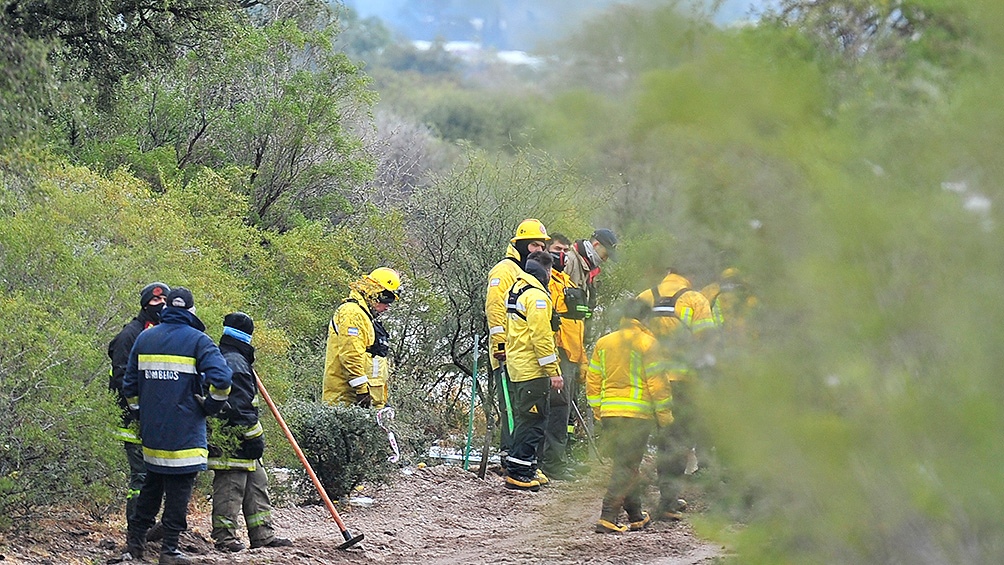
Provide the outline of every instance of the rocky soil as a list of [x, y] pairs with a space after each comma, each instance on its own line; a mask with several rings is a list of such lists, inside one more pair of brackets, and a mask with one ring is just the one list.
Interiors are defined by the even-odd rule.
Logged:
[[[444, 564], [633, 564], [688, 565], [716, 563], [723, 553], [723, 549], [697, 538], [687, 522], [655, 523], [644, 531], [621, 534], [595, 534], [592, 527], [598, 515], [607, 475], [602, 468], [575, 482], [553, 482], [537, 493], [505, 490], [500, 476], [490, 473], [484, 480], [455, 466], [442, 465], [420, 469], [406, 469], [387, 486], [366, 488], [359, 494], [373, 500], [369, 506], [339, 506], [340, 515], [352, 534], [364, 533], [364, 541], [349, 550], [337, 549], [344, 539], [324, 505], [275, 508], [274, 513], [277, 533], [296, 542], [292, 548], [261, 548], [232, 554], [215, 551], [210, 538], [209, 503], [193, 501], [188, 530], [182, 537], [182, 549], [199, 564], [319, 564], [370, 563], [435, 565]], [[0, 563], [63, 565], [114, 563], [120, 561], [126, 528], [121, 514], [96, 521], [71, 515], [54, 516], [30, 532], [0, 537]], [[149, 543], [147, 560], [155, 562], [159, 544]]]

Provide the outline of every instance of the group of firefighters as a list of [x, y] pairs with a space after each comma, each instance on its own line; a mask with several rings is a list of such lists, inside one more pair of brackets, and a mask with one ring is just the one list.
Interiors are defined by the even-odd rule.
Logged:
[[[723, 325], [730, 313], [738, 310], [736, 301], [749, 298], [736, 292], [740, 285], [736, 269], [725, 270], [721, 280], [697, 291], [685, 277], [670, 270], [661, 281], [620, 306], [619, 329], [597, 339], [590, 359], [585, 352], [585, 325], [596, 304], [596, 279], [604, 262], [616, 254], [617, 238], [609, 229], [597, 229], [590, 238], [572, 242], [562, 234], [550, 234], [539, 220], [527, 219], [519, 224], [504, 257], [488, 273], [485, 310], [489, 328], [489, 345], [502, 429], [500, 446], [506, 488], [535, 491], [553, 479], [575, 479], [579, 468], [570, 455], [567, 442], [576, 417], [585, 424], [575, 401], [585, 374], [585, 397], [613, 463], [595, 532], [610, 533], [644, 529], [654, 518], [642, 509], [643, 486], [638, 470], [652, 437], [656, 447], [660, 497], [655, 519], [679, 520], [688, 503], [681, 498], [682, 478], [694, 461], [691, 414], [686, 397], [690, 370], [683, 349], [689, 338]], [[627, 516], [627, 525], [619, 522], [623, 511]]]
[[[162, 540], [158, 563], [164, 565], [192, 563], [179, 549], [179, 534], [187, 528], [187, 509], [198, 471], [214, 469], [211, 535], [218, 550], [239, 551], [245, 547], [237, 536], [238, 517], [242, 512], [252, 547], [291, 547], [292, 541], [274, 535], [266, 473], [259, 462], [265, 443], [254, 400], [258, 391], [253, 366], [255, 350], [251, 343], [254, 326], [253, 318], [240, 311], [225, 316], [218, 346], [205, 332], [205, 324], [195, 315], [195, 300], [189, 289], [156, 282], [145, 286], [140, 293], [140, 313], [113, 338], [107, 350], [112, 362], [109, 387], [117, 393], [123, 416], [115, 435], [123, 441], [130, 469], [129, 490], [126, 507], [127, 529], [126, 552], [131, 559], [142, 559], [146, 541]], [[218, 417], [218, 436], [224, 447], [207, 444], [207, 416]], [[163, 503], [161, 522], [155, 521]]]
[[[158, 564], [187, 564], [192, 561], [178, 549], [180, 535], [187, 527], [187, 508], [198, 471], [213, 470], [212, 540], [219, 551], [236, 552], [246, 548], [237, 535], [238, 518], [242, 513], [251, 547], [291, 547], [292, 541], [276, 536], [272, 525], [267, 476], [260, 462], [265, 445], [256, 402], [258, 383], [254, 370], [253, 319], [243, 311], [226, 314], [218, 346], [205, 332], [205, 324], [196, 316], [194, 297], [188, 289], [155, 282], [140, 290], [140, 312], [109, 342], [108, 353], [112, 364], [109, 387], [118, 397], [123, 419], [115, 434], [123, 443], [131, 472], [126, 505], [127, 531], [126, 552], [131, 559], [143, 559], [146, 541], [162, 540]], [[387, 403], [387, 361], [389, 335], [377, 318], [398, 296], [400, 277], [396, 271], [381, 266], [350, 285], [350, 292], [329, 323], [323, 398], [324, 402], [381, 408]], [[207, 416], [215, 416], [214, 435], [208, 438]], [[164, 504], [160, 523], [155, 519]]]
[[[571, 455], [568, 442], [576, 417], [585, 424], [575, 402], [585, 374], [585, 398], [607, 444], [617, 446], [596, 532], [620, 532], [645, 528], [652, 519], [641, 507], [639, 467], [652, 435], [657, 448], [660, 497], [656, 518], [678, 521], [687, 503], [678, 496], [692, 443], [687, 437], [688, 424], [675, 409], [686, 394], [687, 369], [666, 346], [668, 336], [696, 334], [722, 324], [737, 280], [735, 270], [723, 272], [723, 281], [695, 292], [687, 279], [673, 272], [623, 306], [619, 329], [597, 339], [591, 359], [586, 354], [586, 324], [596, 305], [596, 279], [604, 262], [615, 256], [618, 240], [613, 231], [598, 228], [589, 239], [573, 241], [559, 233], [549, 234], [540, 220], [527, 219], [519, 224], [504, 257], [488, 273], [485, 305], [492, 370], [501, 422], [500, 449], [506, 488], [535, 491], [552, 479], [572, 480], [583, 470]], [[191, 563], [178, 547], [180, 533], [187, 528], [187, 507], [198, 471], [214, 469], [211, 536], [218, 550], [236, 552], [246, 548], [237, 535], [238, 517], [242, 512], [252, 548], [291, 546], [292, 541], [274, 536], [266, 475], [260, 461], [265, 445], [255, 400], [258, 390], [254, 369], [253, 319], [241, 311], [226, 315], [218, 346], [206, 333], [189, 289], [153, 282], [140, 291], [140, 312], [108, 345], [112, 366], [109, 387], [118, 394], [123, 416], [117, 435], [123, 442], [131, 470], [126, 509], [128, 528], [126, 552], [141, 560], [146, 541], [162, 540], [159, 564]], [[328, 327], [322, 398], [325, 403], [381, 408], [387, 404], [389, 334], [378, 319], [399, 297], [401, 278], [395, 270], [381, 266], [351, 284], [349, 294], [335, 312]], [[217, 417], [211, 443], [207, 433], [207, 416]], [[627, 513], [628, 525], [619, 523], [622, 509]], [[161, 522], [155, 519], [163, 502]]]

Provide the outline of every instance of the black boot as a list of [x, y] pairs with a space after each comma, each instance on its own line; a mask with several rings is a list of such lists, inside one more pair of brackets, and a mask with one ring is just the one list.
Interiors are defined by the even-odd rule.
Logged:
[[159, 541], [163, 539], [164, 535], [164, 529], [162, 521], [157, 521], [147, 532], [146, 536], [146, 540], [149, 542]]
[[188, 557], [179, 550], [177, 542], [170, 543], [166, 540], [162, 545], [159, 557], [158, 565], [189, 565], [193, 563]]
[[141, 560], [144, 555], [144, 545], [143, 538], [137, 533], [130, 532], [127, 538], [126, 551], [134, 560]]

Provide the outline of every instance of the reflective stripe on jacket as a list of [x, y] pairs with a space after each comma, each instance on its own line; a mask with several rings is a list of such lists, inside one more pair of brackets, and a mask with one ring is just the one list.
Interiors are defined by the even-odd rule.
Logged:
[[[676, 302], [675, 315], [671, 317], [652, 316], [648, 321], [648, 326], [654, 335], [660, 337], [668, 336], [681, 327], [686, 327], [695, 334], [715, 326], [708, 300], [699, 291], [688, 291], [679, 296]], [[679, 290], [690, 287], [689, 280], [675, 273], [669, 273], [659, 284], [657, 288], [661, 297], [673, 297]], [[654, 306], [654, 297], [651, 289], [647, 289], [636, 297], [650, 306]]]
[[133, 347], [123, 379], [123, 391], [130, 405], [140, 410], [140, 426], [145, 463], [150, 470], [165, 474], [181, 474], [207, 469], [206, 414], [194, 397], [208, 387], [209, 395], [205, 399], [205, 408], [211, 412], [218, 410], [227, 399], [231, 388], [232, 372], [213, 340], [204, 333], [205, 326], [194, 314], [179, 308], [168, 307], [164, 312], [160, 324], [142, 332]]
[[[570, 362], [581, 365], [587, 363], [588, 359], [584, 346], [584, 339], [585, 325], [584, 320], [561, 317], [559, 329], [555, 336], [556, 345], [564, 351]], [[568, 275], [560, 271], [552, 270], [549, 287], [554, 309], [559, 315], [566, 314], [567, 306], [565, 302], [565, 288], [578, 288]]]
[[138, 421], [133, 421], [128, 427], [122, 426], [113, 429], [112, 433], [113, 437], [117, 441], [121, 441], [127, 443], [141, 444], [142, 442], [139, 433], [139, 425]]
[[598, 417], [626, 417], [646, 419], [656, 418], [662, 426], [672, 422], [671, 402], [672, 398], [669, 380], [665, 372], [665, 359], [660, 351], [657, 340], [648, 329], [635, 320], [622, 322], [621, 329], [601, 337], [596, 344], [589, 368], [586, 384], [587, 401]]
[[207, 467], [209, 470], [230, 471], [241, 471], [252, 472], [257, 469], [257, 461], [250, 459], [241, 459], [221, 457], [210, 457], [207, 461]]
[[519, 275], [525, 273], [518, 263], [520, 254], [511, 243], [507, 249], [506, 258], [500, 261], [489, 271], [486, 291], [485, 310], [488, 325], [489, 343], [489, 356], [492, 368], [497, 369], [500, 362], [493, 355], [504, 348], [506, 341], [506, 304], [509, 291]]
[[723, 285], [715, 281], [704, 288], [700, 291], [708, 300], [711, 307], [712, 316], [716, 324], [721, 327], [726, 327], [730, 331], [741, 333], [745, 330], [745, 316], [755, 308], [757, 303], [756, 298], [745, 292], [737, 292], [734, 285]]
[[506, 364], [510, 380], [514, 382], [519, 382], [539, 378], [560, 376], [560, 370], [554, 336], [551, 326], [552, 306], [550, 298], [543, 286], [536, 278], [523, 272], [506, 294], [518, 292], [527, 286], [517, 300], [515, 306], [518, 313], [508, 313], [505, 349], [506, 353]]
[[322, 398], [325, 403], [354, 405], [357, 394], [369, 393], [369, 378], [373, 369], [371, 356], [366, 350], [375, 342], [375, 330], [368, 314], [368, 305], [360, 293], [352, 289], [348, 298], [338, 308], [329, 324], [326, 351]]

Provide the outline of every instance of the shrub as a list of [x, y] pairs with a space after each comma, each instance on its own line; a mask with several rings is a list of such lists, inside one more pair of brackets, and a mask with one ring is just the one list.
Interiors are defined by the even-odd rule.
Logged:
[[342, 498], [363, 482], [384, 483], [393, 467], [388, 461], [390, 447], [385, 432], [376, 424], [374, 411], [357, 407], [331, 406], [320, 403], [295, 403], [285, 408], [291, 430], [322, 485], [332, 499]]

